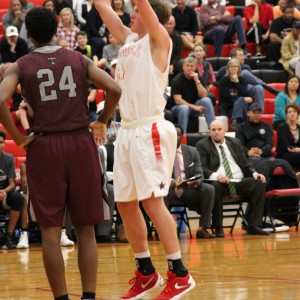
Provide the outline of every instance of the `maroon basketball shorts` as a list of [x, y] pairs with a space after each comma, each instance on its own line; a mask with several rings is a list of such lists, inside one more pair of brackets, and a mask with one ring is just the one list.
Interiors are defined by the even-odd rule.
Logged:
[[83, 226], [103, 223], [102, 185], [101, 180], [99, 159], [96, 147], [91, 134], [86, 129], [68, 133], [50, 133], [39, 136], [30, 144], [27, 155], [27, 169], [28, 185], [31, 201], [38, 224], [43, 227], [59, 227], [63, 225], [63, 220], [66, 208], [69, 211], [73, 225], [78, 226]]

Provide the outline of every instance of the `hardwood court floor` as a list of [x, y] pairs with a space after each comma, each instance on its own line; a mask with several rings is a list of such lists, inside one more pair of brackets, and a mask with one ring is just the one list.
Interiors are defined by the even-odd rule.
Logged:
[[[243, 300], [247, 299], [264, 300], [295, 300], [300, 299], [300, 234], [292, 228], [289, 232], [273, 234], [267, 237], [249, 236], [239, 229], [235, 229], [233, 235], [226, 234], [226, 239], [198, 240], [194, 236], [191, 241], [185, 234], [181, 234], [180, 243], [184, 261], [197, 283], [197, 287], [182, 299], [197, 299]], [[24, 250], [0, 250], [0, 299], [26, 300], [53, 299], [47, 281], [43, 268], [40, 245], [31, 245], [30, 249]], [[99, 264], [97, 299], [115, 299], [129, 288], [128, 281], [132, 276], [135, 267], [130, 247], [126, 244], [98, 244]], [[80, 299], [81, 290], [77, 264], [77, 246], [69, 248], [62, 248], [65, 260], [67, 281], [71, 300]], [[154, 263], [158, 271], [165, 277], [166, 273], [166, 263], [164, 253], [159, 241], [150, 241], [150, 249]], [[151, 299], [160, 292], [159, 287], [142, 299]]]

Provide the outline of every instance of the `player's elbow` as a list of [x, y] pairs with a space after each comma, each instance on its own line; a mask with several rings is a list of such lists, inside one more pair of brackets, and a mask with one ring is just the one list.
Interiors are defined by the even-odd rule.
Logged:
[[122, 91], [119, 85], [118, 84], [114, 84], [110, 89], [105, 92], [111, 96], [109, 97], [114, 99], [118, 102], [121, 96]]

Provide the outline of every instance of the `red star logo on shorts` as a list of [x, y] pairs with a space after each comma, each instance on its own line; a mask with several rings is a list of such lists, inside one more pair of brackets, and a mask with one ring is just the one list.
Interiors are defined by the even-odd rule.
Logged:
[[160, 190], [163, 189], [164, 189], [165, 185], [165, 183], [161, 182], [160, 186]]

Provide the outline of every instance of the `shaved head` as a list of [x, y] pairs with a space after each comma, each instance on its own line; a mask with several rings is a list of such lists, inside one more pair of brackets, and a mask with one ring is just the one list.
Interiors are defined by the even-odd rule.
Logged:
[[223, 143], [224, 141], [225, 133], [226, 131], [223, 122], [218, 120], [214, 120], [210, 125], [210, 135], [212, 139], [215, 143]]

